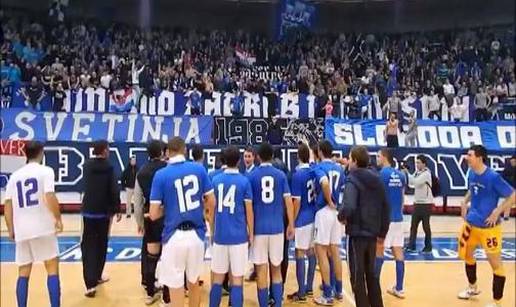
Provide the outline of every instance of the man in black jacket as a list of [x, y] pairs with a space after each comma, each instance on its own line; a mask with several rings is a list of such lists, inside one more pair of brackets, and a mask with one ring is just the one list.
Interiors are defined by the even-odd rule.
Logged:
[[351, 283], [357, 307], [382, 307], [383, 304], [379, 279], [375, 273], [375, 262], [377, 241], [383, 241], [388, 231], [390, 219], [390, 211], [383, 184], [377, 172], [367, 168], [369, 161], [369, 155], [366, 148], [362, 146], [353, 147], [350, 153], [349, 174], [346, 179], [342, 206], [338, 215], [339, 221], [346, 224], [346, 233], [348, 237], [348, 259]]
[[136, 175], [138, 171], [138, 168], [136, 164], [136, 157], [131, 155], [128, 166], [124, 170], [121, 177], [121, 182], [122, 186], [126, 193], [126, 214], [127, 218], [130, 218], [132, 213], [134, 213], [134, 200], [133, 198], [135, 185]]
[[109, 146], [107, 141], [103, 140], [98, 140], [93, 145], [93, 154], [95, 157], [87, 161], [84, 166], [83, 171], [84, 196], [82, 202], [83, 231], [81, 245], [83, 268], [83, 277], [87, 290], [85, 294], [88, 297], [94, 297], [96, 293], [96, 285], [109, 281], [107, 278], [102, 278], [102, 274], [106, 259], [108, 236], [111, 219], [116, 213], [117, 217], [117, 222], [121, 220], [119, 190], [113, 168], [107, 159], [109, 155]]

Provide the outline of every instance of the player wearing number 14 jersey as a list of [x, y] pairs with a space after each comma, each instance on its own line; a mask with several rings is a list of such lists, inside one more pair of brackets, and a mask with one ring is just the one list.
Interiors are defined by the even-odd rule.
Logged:
[[283, 285], [280, 265], [283, 259], [284, 228], [284, 218], [285, 208], [287, 211], [288, 225], [287, 230], [287, 238], [290, 239], [294, 236], [294, 227], [291, 195], [286, 175], [281, 171], [272, 166], [273, 148], [269, 143], [264, 143], [259, 146], [258, 154], [261, 164], [248, 176], [252, 186], [253, 202], [253, 208], [255, 224], [255, 235], [251, 255], [253, 263], [256, 264], [259, 307], [267, 307], [268, 303], [267, 272], [267, 268], [270, 260], [271, 265], [272, 293], [272, 297], [275, 302], [275, 306], [282, 306]]
[[171, 301], [178, 306], [184, 306], [184, 275], [185, 271], [189, 284], [189, 306], [196, 307], [200, 305], [200, 290], [198, 282], [204, 261], [204, 243], [206, 228], [204, 217], [204, 208], [211, 212], [214, 206], [215, 201], [212, 184], [204, 167], [198, 163], [186, 161], [184, 155], [186, 147], [184, 141], [180, 137], [175, 137], [168, 142], [169, 159], [169, 165], [157, 171], [153, 179], [150, 197], [150, 219], [156, 222], [164, 213], [164, 227], [162, 235], [163, 248], [161, 258], [161, 269], [158, 275], [159, 283], [169, 287]]

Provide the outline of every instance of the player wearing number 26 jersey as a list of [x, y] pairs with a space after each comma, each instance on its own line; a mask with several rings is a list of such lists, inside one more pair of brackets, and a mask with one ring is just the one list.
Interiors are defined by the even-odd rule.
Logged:
[[169, 287], [171, 292], [171, 298], [184, 297], [183, 288], [185, 270], [190, 286], [190, 300], [196, 301], [200, 299], [197, 282], [202, 270], [204, 255], [204, 241], [206, 229], [204, 218], [204, 209], [213, 210], [214, 202], [213, 187], [203, 166], [194, 162], [187, 162], [184, 157], [185, 143], [181, 138], [175, 137], [168, 142], [169, 165], [157, 171], [153, 179], [150, 197], [150, 220], [158, 220], [161, 216], [161, 206], [163, 207], [164, 219], [164, 228], [162, 236], [163, 248], [161, 259], [161, 268], [158, 278], [160, 283]]

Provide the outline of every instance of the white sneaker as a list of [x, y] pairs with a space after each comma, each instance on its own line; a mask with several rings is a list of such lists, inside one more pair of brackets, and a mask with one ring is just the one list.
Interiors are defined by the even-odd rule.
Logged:
[[160, 296], [159, 293], [155, 293], [154, 296], [146, 296], [145, 299], [145, 304], [147, 305], [151, 305], [158, 300]]
[[458, 298], [461, 299], [467, 300], [469, 299], [480, 294], [481, 292], [482, 291], [478, 290], [477, 286], [473, 286], [469, 285], [468, 288], [460, 292], [459, 291]]
[[488, 304], [484, 307], [501, 307], [501, 304], [496, 302], [492, 302]]
[[399, 291], [397, 290], [395, 286], [390, 289], [387, 290], [387, 293], [401, 299], [403, 299], [405, 298], [405, 294], [403, 290]]
[[314, 298], [314, 302], [318, 305], [327, 306], [332, 306], [334, 305], [334, 301], [333, 298], [327, 298], [323, 296], [325, 295], [321, 295], [321, 296]]

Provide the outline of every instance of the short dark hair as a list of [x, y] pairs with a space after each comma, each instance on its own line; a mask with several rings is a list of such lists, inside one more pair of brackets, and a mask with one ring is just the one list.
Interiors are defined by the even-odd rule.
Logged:
[[351, 149], [350, 155], [352, 160], [356, 161], [356, 163], [357, 167], [362, 168], [367, 168], [369, 164], [369, 154], [366, 147], [364, 146], [356, 146]]
[[312, 144], [310, 147], [310, 148], [314, 155], [314, 158], [317, 159], [319, 158], [318, 153], [318, 148], [319, 150], [318, 144]]
[[102, 154], [103, 152], [109, 148], [109, 144], [107, 140], [96, 140], [93, 144], [93, 155], [97, 156]]
[[476, 157], [481, 157], [485, 163], [487, 160], [487, 149], [482, 145], [472, 145], [469, 150], [473, 151]]
[[298, 157], [300, 161], [304, 163], [308, 163], [310, 159], [310, 149], [306, 144], [302, 143], [298, 145]]
[[232, 168], [236, 167], [240, 159], [240, 154], [239, 149], [235, 146], [228, 146], [230, 147], [225, 148], [223, 152], [223, 156], [227, 166]]
[[268, 161], [272, 160], [273, 154], [273, 146], [268, 143], [262, 143], [258, 149], [258, 155], [262, 161]]
[[194, 161], [198, 161], [203, 159], [204, 155], [204, 151], [201, 145], [195, 144], [197, 145], [193, 145], [192, 150], [192, 156]]
[[257, 154], [255, 153], [255, 149], [252, 147], [250, 146], [245, 148], [245, 152], [249, 152], [253, 154], [253, 155]]
[[163, 151], [162, 150], [162, 142], [158, 140], [151, 140], [147, 145], [147, 152], [150, 159], [155, 159], [161, 157]]
[[25, 153], [27, 160], [32, 160], [36, 158], [41, 154], [44, 149], [44, 144], [38, 141], [30, 141], [26, 143], [25, 148]]
[[391, 166], [394, 164], [393, 155], [393, 153], [391, 149], [389, 148], [382, 148], [380, 151], [380, 152], [387, 160]]
[[427, 165], [427, 160], [426, 156], [419, 154], [421, 155], [417, 155], [416, 159], [421, 161], [424, 165]]
[[179, 153], [184, 153], [186, 147], [185, 142], [181, 137], [174, 137], [168, 141], [168, 148], [170, 152]]
[[321, 151], [325, 159], [326, 158], [331, 158], [332, 156], [333, 148], [331, 144], [328, 140], [321, 140], [318, 145], [318, 149]]

